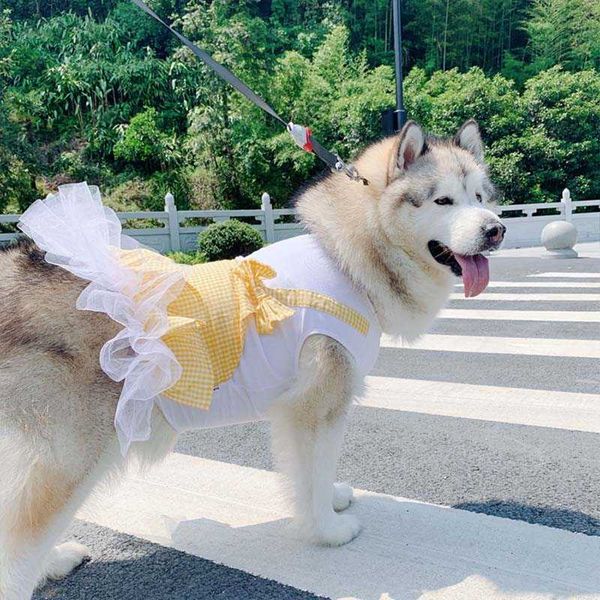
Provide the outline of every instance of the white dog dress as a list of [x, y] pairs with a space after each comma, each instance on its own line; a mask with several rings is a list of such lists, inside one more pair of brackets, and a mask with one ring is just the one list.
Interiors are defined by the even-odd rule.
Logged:
[[59, 192], [33, 204], [23, 215], [18, 226], [46, 252], [46, 260], [90, 281], [76, 303], [79, 309], [104, 312], [124, 328], [101, 349], [100, 364], [107, 376], [124, 383], [114, 419], [123, 455], [132, 442], [147, 440], [151, 433], [151, 412], [156, 405], [176, 432], [265, 419], [275, 400], [290, 389], [297, 377], [301, 347], [310, 335], [325, 334], [342, 344], [354, 359], [358, 374], [363, 377], [371, 370], [377, 357], [381, 332], [371, 303], [334, 264], [313, 236], [305, 235], [272, 244], [246, 258], [191, 267], [179, 265], [155, 252], [140, 247], [135, 240], [121, 234], [121, 225], [115, 213], [102, 205], [97, 188], [76, 184], [59, 187]]

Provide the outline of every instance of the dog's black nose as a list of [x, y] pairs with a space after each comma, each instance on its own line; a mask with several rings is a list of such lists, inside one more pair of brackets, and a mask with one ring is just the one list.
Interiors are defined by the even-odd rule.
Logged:
[[501, 223], [493, 223], [485, 226], [485, 236], [488, 241], [491, 245], [497, 245], [501, 243], [504, 237], [506, 231], [506, 227]]

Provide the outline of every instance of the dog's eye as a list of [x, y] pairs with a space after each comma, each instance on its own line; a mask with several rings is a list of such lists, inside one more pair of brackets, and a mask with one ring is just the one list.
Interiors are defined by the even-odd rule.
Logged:
[[476, 199], [481, 203], [482, 202], [482, 198], [481, 194], [477, 193], [476, 195]]
[[447, 197], [440, 197], [442, 198], [437, 198], [434, 202], [439, 205], [453, 205], [453, 201], [451, 198]]

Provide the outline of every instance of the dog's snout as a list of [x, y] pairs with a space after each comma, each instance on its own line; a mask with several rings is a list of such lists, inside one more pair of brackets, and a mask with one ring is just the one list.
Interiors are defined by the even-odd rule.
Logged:
[[506, 231], [506, 227], [502, 223], [496, 222], [487, 225], [484, 230], [484, 234], [487, 240], [491, 246], [498, 245], [502, 242]]

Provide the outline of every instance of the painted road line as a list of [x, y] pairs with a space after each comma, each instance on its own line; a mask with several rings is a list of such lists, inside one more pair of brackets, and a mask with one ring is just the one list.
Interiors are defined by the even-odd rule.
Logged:
[[600, 598], [600, 538], [406, 499], [358, 490], [356, 503], [348, 510], [360, 519], [365, 529], [351, 544], [337, 548], [316, 547], [294, 537], [288, 526], [288, 508], [279, 489], [278, 476], [274, 473], [175, 453], [143, 478], [129, 476], [119, 488], [81, 508], [79, 518], [295, 587], [334, 599], [386, 599], [417, 598], [431, 600], [452, 598], [498, 600], [549, 600], [557, 597]]
[[[548, 294], [540, 293], [483, 293], [473, 298], [468, 298], [469, 301], [488, 301], [492, 300], [501, 301], [532, 301], [583, 302], [597, 302], [600, 306], [600, 294], [588, 293], [552, 293]], [[463, 293], [453, 293], [449, 296], [451, 300], [464, 300], [466, 299]]]
[[475, 333], [485, 336], [493, 336], [527, 338], [559, 338], [600, 340], [600, 323], [567, 323], [561, 324], [530, 321], [503, 322], [499, 325], [496, 321], [481, 321], [473, 322], [458, 320], [447, 319], [435, 321], [428, 333], [451, 335], [471, 335]]
[[404, 342], [399, 338], [383, 335], [381, 341], [381, 347], [441, 351], [504, 354], [552, 356], [591, 358], [600, 358], [600, 341], [594, 340], [562, 339], [532, 338], [497, 337], [493, 336], [488, 337], [480, 336], [429, 334], [412, 343]]
[[[492, 281], [488, 283], [488, 284], [486, 289], [495, 288], [573, 288], [578, 289], [589, 288], [600, 289], [600, 282], [593, 282], [583, 281], [581, 282], [575, 281], [560, 282], [548, 281]], [[454, 286], [462, 290], [463, 284], [457, 284]]]
[[529, 274], [528, 277], [543, 278], [585, 278], [600, 279], [600, 273], [588, 272], [548, 272], [544, 273]]
[[600, 395], [592, 394], [466, 384], [458, 383], [371, 376], [367, 378], [367, 387], [365, 395], [358, 403], [363, 406], [442, 416], [474, 419], [495, 422], [600, 433]]
[[465, 309], [445, 309], [439, 312], [438, 318], [455, 319], [492, 320], [531, 321], [562, 322], [600, 322], [600, 311], [559, 311], [553, 310], [543, 311], [511, 310], [487, 310]]

